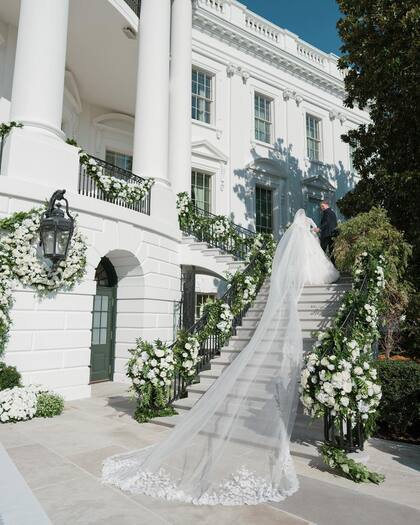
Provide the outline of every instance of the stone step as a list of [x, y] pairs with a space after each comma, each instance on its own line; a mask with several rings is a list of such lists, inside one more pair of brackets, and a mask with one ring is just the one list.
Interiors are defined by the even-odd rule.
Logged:
[[198, 400], [203, 396], [201, 394], [191, 393], [193, 392], [189, 393], [187, 397], [174, 401], [172, 405], [175, 409], [177, 411], [181, 413], [183, 411], [188, 410], [193, 407]]
[[200, 377], [200, 382], [192, 384], [187, 387], [188, 395], [190, 395], [190, 393], [198, 394], [202, 395], [213, 385], [217, 378], [215, 377], [205, 378], [201, 376]]
[[[305, 316], [300, 315], [301, 328], [306, 329], [312, 329], [314, 330], [326, 327], [330, 325], [332, 318], [331, 316], [325, 316], [323, 317], [317, 314], [313, 316]], [[242, 325], [237, 329], [243, 328], [250, 329], [254, 329], [257, 327], [260, 320], [260, 316], [252, 317], [246, 316], [242, 321]]]
[[[238, 352], [242, 350], [248, 343], [250, 339], [249, 337], [238, 338], [238, 336], [233, 336], [227, 345], [221, 349], [220, 357], [224, 357], [227, 352], [231, 354], [233, 352]], [[302, 330], [303, 336], [304, 350], [310, 349], [314, 340], [311, 336], [313, 330]]]
[[210, 248], [206, 242], [196, 241], [190, 244], [190, 248], [193, 250], [206, 250]]
[[233, 256], [228, 254], [223, 254], [225, 255], [221, 255], [215, 256], [216, 261], [223, 263], [236, 262]]
[[208, 248], [204, 250], [203, 251], [203, 255], [206, 256], [219, 256], [224, 255], [222, 251], [217, 248]]

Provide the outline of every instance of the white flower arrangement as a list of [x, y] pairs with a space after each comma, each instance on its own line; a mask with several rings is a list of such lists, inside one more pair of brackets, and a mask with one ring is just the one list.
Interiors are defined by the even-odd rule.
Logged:
[[37, 398], [40, 393], [53, 393], [48, 389], [39, 385], [29, 385], [31, 386], [21, 387], [18, 386], [0, 391], [0, 422], [4, 423], [22, 421], [34, 418], [37, 411]]
[[220, 319], [216, 326], [219, 331], [222, 335], [226, 335], [230, 334], [232, 327], [233, 319], [234, 317], [228, 304], [223, 302], [220, 306], [221, 309], [220, 314]]
[[140, 183], [134, 183], [128, 182], [108, 174], [104, 171], [102, 167], [98, 165], [97, 161], [89, 156], [85, 151], [81, 150], [79, 152], [80, 163], [84, 165], [88, 174], [95, 182], [98, 188], [104, 192], [109, 197], [122, 200], [127, 204], [133, 204], [142, 200], [150, 190], [154, 183], [154, 179], [150, 178], [146, 179], [142, 179]]
[[179, 214], [181, 215], [186, 213], [189, 211], [190, 203], [190, 199], [187, 193], [185, 192], [178, 194], [178, 196], [176, 206]]
[[[371, 345], [378, 336], [379, 316], [382, 307], [381, 296], [385, 281], [385, 261], [382, 255], [377, 259], [363, 251], [356, 260], [353, 270], [353, 289], [347, 292], [331, 328], [318, 333], [317, 338], [312, 350], [305, 358], [301, 376], [300, 392], [305, 413], [313, 417], [321, 417], [327, 413], [336, 418], [336, 425], [345, 419], [355, 425], [358, 420], [363, 420], [367, 436], [372, 425], [382, 394], [375, 367], [372, 360]], [[334, 447], [325, 444], [323, 455], [328, 451], [332, 453]], [[346, 326], [342, 323], [344, 318], [351, 319], [351, 325]], [[352, 317], [348, 317], [351, 312], [355, 313]]]
[[192, 335], [189, 335], [186, 340], [187, 341], [181, 343], [181, 345], [176, 347], [177, 361], [177, 366], [182, 376], [188, 379], [195, 376], [197, 372], [197, 366], [201, 359], [199, 355], [200, 345], [198, 338]]
[[153, 344], [146, 343], [139, 338], [135, 349], [129, 351], [132, 356], [129, 361], [127, 367], [127, 374], [132, 380], [134, 390], [141, 391], [141, 387], [149, 383], [155, 387], [161, 387], [165, 388], [171, 385], [174, 369], [174, 358], [173, 351], [161, 342], [157, 341]]
[[0, 355], [5, 346], [11, 322], [9, 313], [13, 303], [11, 291], [14, 281], [19, 281], [23, 286], [33, 287], [38, 294], [43, 294], [61, 289], [70, 289], [83, 277], [86, 267], [86, 257], [87, 245], [76, 224], [66, 259], [54, 265], [43, 256], [39, 243], [39, 232], [40, 220], [46, 209], [42, 207], [26, 212], [19, 212], [10, 217], [0, 220], [0, 235], [1, 239], [0, 248]]

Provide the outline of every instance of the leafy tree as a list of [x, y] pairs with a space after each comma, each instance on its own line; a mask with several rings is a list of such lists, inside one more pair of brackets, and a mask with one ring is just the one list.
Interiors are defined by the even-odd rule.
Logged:
[[420, 324], [418, 307], [420, 303], [420, 216], [419, 212], [420, 194], [420, 130], [420, 0], [336, 0], [343, 15], [337, 25], [343, 44], [339, 67], [346, 71], [345, 84], [347, 95], [344, 103], [349, 107], [366, 108], [369, 112], [371, 122], [347, 133], [341, 138], [355, 148], [353, 163], [361, 178], [357, 186], [337, 203], [345, 218], [353, 217], [362, 212], [367, 212], [374, 206], [381, 206], [386, 209], [393, 225], [398, 228], [413, 247], [413, 256], [409, 271], [410, 277], [418, 290], [411, 295], [406, 327], [403, 333], [405, 340], [400, 344], [412, 354], [419, 351]]
[[347, 94], [345, 104], [350, 107], [368, 108], [372, 122], [348, 133], [344, 139], [355, 147], [354, 164], [358, 172], [363, 176], [384, 171], [391, 173], [400, 173], [418, 169], [419, 154], [420, 90], [420, 4], [418, 0], [337, 0], [343, 16], [339, 21], [337, 27], [343, 43], [339, 67], [346, 70], [345, 83]]

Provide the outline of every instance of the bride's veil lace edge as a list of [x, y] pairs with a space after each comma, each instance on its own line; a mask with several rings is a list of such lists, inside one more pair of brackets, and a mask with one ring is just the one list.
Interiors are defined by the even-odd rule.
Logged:
[[302, 356], [302, 336], [297, 305], [305, 280], [305, 256], [303, 244], [300, 240], [306, 217], [303, 210], [298, 210], [292, 224], [280, 240], [274, 257], [268, 299], [261, 318], [249, 342], [190, 411], [183, 416], [162, 442], [154, 446], [109, 458], [104, 462], [103, 481], [117, 486], [126, 491], [167, 499], [185, 501], [197, 504], [255, 504], [267, 501], [280, 501], [298, 489], [298, 483], [289, 449], [290, 435], [295, 417], [298, 400], [297, 388]]

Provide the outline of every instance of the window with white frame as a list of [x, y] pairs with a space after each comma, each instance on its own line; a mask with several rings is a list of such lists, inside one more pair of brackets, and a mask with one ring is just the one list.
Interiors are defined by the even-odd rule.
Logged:
[[271, 143], [272, 139], [272, 100], [260, 94], [256, 93], [254, 95], [254, 117], [255, 139], [267, 143]]
[[132, 155], [127, 154], [107, 149], [106, 148], [106, 156], [105, 160], [109, 163], [128, 171], [132, 171], [132, 162], [133, 158]]
[[256, 210], [256, 229], [257, 233], [273, 233], [273, 209], [272, 190], [269, 188], [258, 186], [256, 186], [255, 191], [256, 196], [255, 200]]
[[196, 293], [196, 300], [195, 317], [197, 321], [200, 317], [201, 317], [203, 312], [203, 308], [207, 301], [212, 301], [216, 299], [216, 294], [214, 293]]
[[201, 172], [196, 170], [192, 170], [191, 183], [191, 198], [193, 203], [199, 208], [204, 211], [211, 212], [211, 175], [207, 173]]
[[211, 123], [212, 117], [213, 93], [213, 75], [198, 69], [192, 68], [192, 119], [209, 124]]
[[310, 160], [317, 161], [321, 161], [321, 121], [320, 119], [309, 114], [306, 114], [306, 128], [307, 150], [307, 156]]

